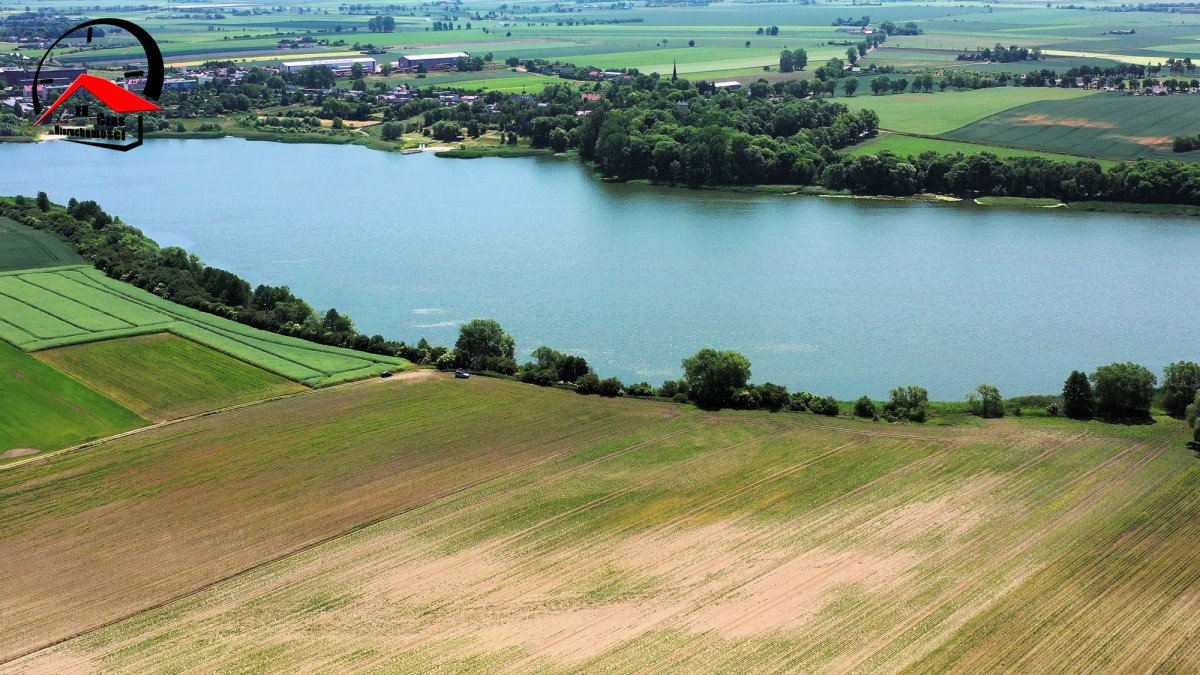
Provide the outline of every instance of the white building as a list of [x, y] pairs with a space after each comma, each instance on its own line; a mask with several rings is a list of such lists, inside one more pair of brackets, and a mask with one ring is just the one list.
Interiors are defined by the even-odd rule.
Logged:
[[284, 72], [296, 72], [312, 66], [322, 66], [330, 68], [337, 75], [346, 76], [351, 74], [351, 69], [355, 63], [360, 65], [365, 73], [374, 73], [377, 69], [377, 63], [374, 59], [367, 57], [357, 58], [325, 59], [319, 60], [297, 61], [282, 62], [282, 68]]

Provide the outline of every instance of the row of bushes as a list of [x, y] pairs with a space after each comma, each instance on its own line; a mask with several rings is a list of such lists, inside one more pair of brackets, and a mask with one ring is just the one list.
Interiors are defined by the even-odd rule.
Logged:
[[[459, 366], [517, 376], [521, 381], [544, 386], [559, 384], [573, 387], [578, 393], [611, 396], [656, 397], [682, 403], [691, 402], [702, 408], [779, 411], [807, 411], [826, 416], [839, 416], [841, 405], [833, 396], [818, 396], [808, 392], [789, 392], [785, 386], [772, 383], [750, 384], [751, 362], [739, 352], [703, 349], [683, 361], [684, 378], [667, 381], [657, 388], [646, 382], [625, 385], [617, 377], [600, 378], [583, 358], [542, 346], [533, 352], [534, 360], [517, 367], [514, 357], [516, 341], [493, 320], [476, 320], [462, 326], [454, 351], [444, 355], [437, 364], [446, 368]], [[967, 412], [985, 418], [998, 418], [1010, 413], [1020, 416], [1023, 406], [1043, 406], [1052, 417], [1061, 414], [1081, 420], [1097, 416], [1120, 421], [1148, 421], [1158, 378], [1146, 368], [1135, 363], [1116, 363], [1098, 368], [1090, 376], [1076, 370], [1067, 378], [1061, 399], [1049, 396], [1029, 396], [1005, 401], [996, 386], [984, 383], [967, 396]], [[852, 415], [873, 420], [924, 422], [929, 418], [930, 403], [926, 388], [912, 385], [893, 389], [887, 402], [878, 404], [868, 396], [860, 397], [853, 406]], [[1165, 367], [1161, 403], [1170, 415], [1185, 416], [1194, 427], [1200, 406], [1200, 364], [1183, 360]]]

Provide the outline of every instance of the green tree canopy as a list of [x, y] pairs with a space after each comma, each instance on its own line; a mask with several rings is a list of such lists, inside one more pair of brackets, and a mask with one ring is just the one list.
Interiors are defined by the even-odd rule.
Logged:
[[1073, 419], [1090, 419], [1094, 414], [1094, 399], [1091, 384], [1086, 374], [1077, 370], [1071, 373], [1065, 382], [1063, 391], [1064, 407], [1063, 411], [1066, 416]]
[[999, 418], [1004, 416], [1003, 400], [997, 387], [989, 384], [981, 384], [976, 391], [967, 396], [968, 404], [971, 413], [984, 418]]
[[498, 359], [513, 359], [515, 352], [515, 339], [505, 332], [498, 322], [488, 319], [475, 319], [461, 326], [459, 336], [454, 349], [459, 365], [476, 369], [483, 369]]
[[1179, 417], [1184, 415], [1188, 406], [1195, 398], [1200, 388], [1200, 364], [1188, 361], [1180, 361], [1169, 365], [1164, 369], [1163, 392], [1163, 406], [1170, 415]]
[[917, 422], [924, 422], [927, 417], [928, 395], [926, 388], [914, 385], [896, 388], [891, 391], [889, 403], [885, 406], [885, 410], [897, 418]]
[[682, 364], [685, 372], [689, 397], [703, 408], [718, 408], [729, 405], [734, 399], [735, 394], [745, 386], [751, 375], [751, 365], [748, 359], [736, 351], [720, 351], [706, 348], [701, 350], [691, 357], [684, 360]]
[[1151, 402], [1157, 380], [1156, 376], [1140, 364], [1128, 363], [1115, 363], [1098, 368], [1091, 376], [1096, 405], [1096, 413], [1114, 419], [1147, 419], [1150, 415]]

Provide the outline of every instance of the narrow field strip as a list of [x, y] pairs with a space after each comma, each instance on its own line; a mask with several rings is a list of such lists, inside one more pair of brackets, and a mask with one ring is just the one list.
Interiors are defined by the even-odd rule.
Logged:
[[129, 285], [110, 279], [97, 270], [82, 265], [0, 274], [0, 337], [30, 352], [167, 331], [200, 343], [232, 357], [308, 386], [319, 387], [374, 376], [385, 370], [400, 370], [410, 365], [402, 359], [325, 346], [252, 328], [223, 318], [178, 305]]

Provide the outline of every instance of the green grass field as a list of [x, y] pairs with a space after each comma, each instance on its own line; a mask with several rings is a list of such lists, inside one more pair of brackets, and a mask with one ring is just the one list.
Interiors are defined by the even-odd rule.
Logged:
[[91, 343], [37, 352], [37, 358], [83, 382], [147, 418], [160, 421], [303, 390], [303, 386], [191, 341], [168, 333], [146, 335]]
[[[147, 424], [136, 413], [10, 345], [0, 341], [0, 454], [16, 450], [52, 450], [129, 430]], [[11, 457], [0, 457], [0, 463], [8, 461]]]
[[846, 149], [842, 152], [854, 155], [876, 154], [885, 150], [903, 156], [916, 156], [927, 150], [945, 154], [960, 153], [967, 155], [989, 152], [1001, 158], [1031, 156], [1066, 162], [1081, 161], [1093, 161], [1107, 167], [1117, 164], [1115, 161], [1063, 154], [1013, 148], [975, 143], [952, 141], [936, 138], [920, 137], [894, 133], [887, 133]]
[[965, 126], [990, 115], [1035, 101], [1073, 99], [1095, 94], [1089, 90], [1074, 89], [1016, 87], [999, 87], [972, 91], [873, 96], [868, 93], [838, 100], [856, 110], [866, 108], [874, 110], [879, 114], [881, 128], [904, 133], [924, 135], [940, 135]]
[[384, 371], [402, 369], [408, 365], [405, 360], [326, 346], [255, 329], [226, 319], [178, 305], [130, 285], [109, 278], [99, 271], [85, 266], [59, 269], [0, 274], [0, 338], [31, 352], [108, 339], [168, 331], [281, 376], [311, 386], [321, 386], [372, 376]]
[[995, 143], [1058, 152], [1101, 155], [1123, 159], [1152, 158], [1200, 162], [1200, 152], [1173, 153], [1170, 146], [1176, 135], [1193, 135], [1200, 131], [1200, 108], [1195, 97], [1182, 95], [1160, 97], [1105, 95], [1100, 97], [1077, 100], [1044, 101], [1022, 106], [996, 114], [946, 134], [947, 138], [984, 143]]
[[[1183, 445], [1184, 425], [1171, 419], [1136, 428], [1040, 417], [944, 427], [883, 424], [802, 414], [707, 413], [671, 404], [589, 397], [498, 380], [431, 377], [334, 389], [191, 420], [1, 473], [0, 569], [12, 590], [0, 597], [0, 658], [33, 651], [3, 670], [186, 670], [287, 672], [320, 664], [331, 670], [423, 671], [433, 662], [446, 669], [558, 672], [714, 672], [790, 670], [812, 672], [1154, 670], [1193, 672], [1200, 666], [1193, 590], [1200, 581], [1197, 528], [1200, 523], [1200, 464]], [[80, 636], [44, 650], [37, 647], [78, 632]]]
[[34, 229], [6, 218], [0, 218], [0, 272], [69, 265], [83, 264], [83, 260], [69, 245], [51, 233]]

